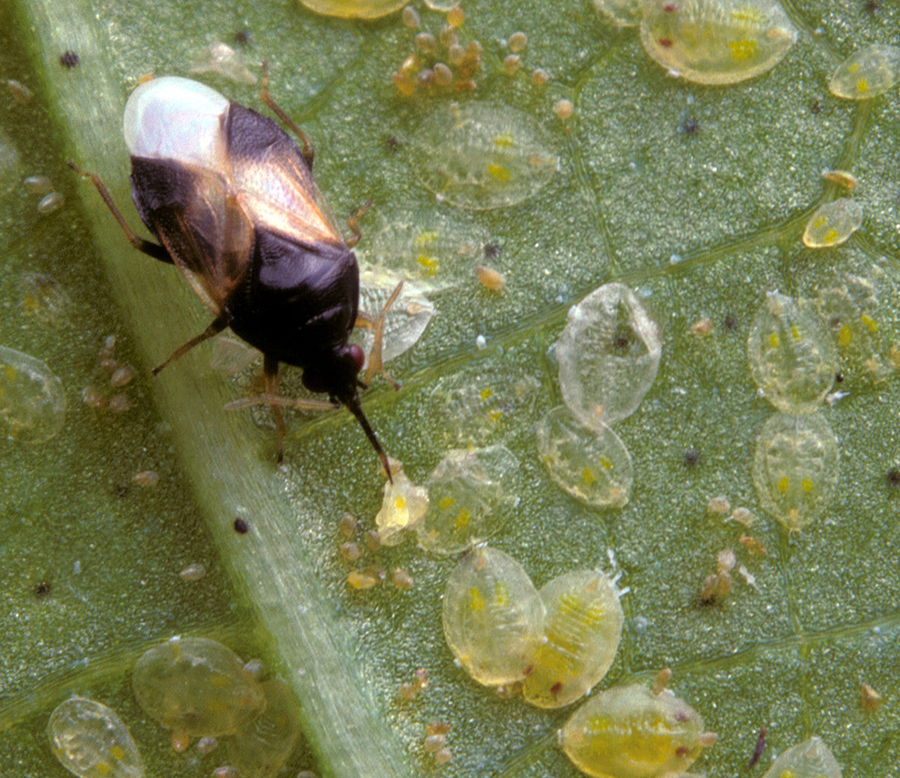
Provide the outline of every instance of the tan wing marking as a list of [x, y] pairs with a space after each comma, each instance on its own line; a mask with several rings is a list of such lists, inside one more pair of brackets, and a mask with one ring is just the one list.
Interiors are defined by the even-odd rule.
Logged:
[[256, 160], [235, 160], [231, 170], [235, 186], [240, 192], [240, 196], [249, 216], [258, 226], [271, 228], [288, 235], [303, 235], [311, 242], [321, 240], [334, 244], [344, 243], [343, 238], [316, 184], [305, 164], [301, 159], [286, 155], [273, 153], [264, 155]]
[[196, 189], [189, 208], [182, 212], [170, 212], [167, 219], [156, 225], [159, 237], [194, 290], [207, 307], [216, 314], [220, 313], [248, 270], [253, 242], [253, 226], [239, 199], [229, 191], [222, 176], [196, 169]]

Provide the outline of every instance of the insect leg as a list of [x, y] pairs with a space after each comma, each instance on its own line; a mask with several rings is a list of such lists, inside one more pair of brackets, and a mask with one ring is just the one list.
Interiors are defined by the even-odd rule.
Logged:
[[177, 360], [197, 345], [214, 336], [229, 326], [230, 320], [230, 316], [225, 314], [221, 314], [201, 333], [188, 341], [178, 348], [162, 363], [152, 370], [152, 375], [157, 375], [169, 364]]
[[391, 294], [374, 324], [374, 340], [373, 347], [370, 353], [365, 376], [365, 383], [369, 383], [376, 372], [381, 374], [396, 389], [400, 389], [400, 384], [388, 375], [384, 370], [382, 356], [384, 327], [387, 313], [396, 301], [403, 287], [403, 281], [401, 280]]
[[358, 222], [365, 212], [373, 205], [373, 201], [367, 200], [354, 215], [348, 218], [347, 224], [352, 236], [346, 242], [348, 247], [352, 249], [358, 244], [361, 238], [361, 233]]
[[[279, 383], [279, 361], [269, 355], [264, 355], [264, 370], [265, 390], [268, 395], [277, 396]], [[278, 446], [276, 454], [276, 462], [280, 464], [283, 460], [284, 446], [284, 440], [286, 433], [286, 428], [280, 404], [269, 403], [269, 407], [272, 413], [275, 423], [278, 440]]]
[[282, 122], [286, 126], [297, 135], [303, 144], [303, 148], [301, 153], [311, 172], [314, 159], [314, 149], [311, 140], [274, 100], [268, 92], [268, 62], [262, 62], [263, 82], [260, 98], [278, 117]]
[[85, 171], [76, 166], [71, 159], [67, 165], [83, 178], [89, 178], [95, 186], [104, 202], [134, 248], [156, 259], [171, 264], [175, 264], [168, 252], [163, 246], [141, 238], [132, 231], [114, 202], [102, 179], [96, 174]]

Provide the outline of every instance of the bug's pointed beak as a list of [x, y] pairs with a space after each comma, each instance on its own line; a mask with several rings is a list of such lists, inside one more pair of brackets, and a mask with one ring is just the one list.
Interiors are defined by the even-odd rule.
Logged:
[[393, 484], [390, 467], [387, 456], [376, 436], [361, 406], [358, 393], [354, 390], [353, 396], [346, 398], [342, 398], [342, 402], [351, 412], [355, 416], [381, 461], [382, 466], [387, 476], [389, 481]]

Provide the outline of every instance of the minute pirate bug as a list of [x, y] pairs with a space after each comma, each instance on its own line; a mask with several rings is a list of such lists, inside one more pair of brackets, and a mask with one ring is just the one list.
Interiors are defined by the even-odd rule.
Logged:
[[362, 211], [348, 221], [353, 236], [345, 241], [325, 205], [311, 174], [314, 152], [310, 140], [269, 96], [265, 64], [261, 99], [302, 142], [301, 150], [273, 120], [230, 100], [206, 85], [180, 77], [161, 77], [143, 83], [128, 97], [123, 120], [124, 136], [131, 155], [132, 196], [140, 218], [160, 243], [140, 239], [129, 227], [100, 178], [69, 163], [75, 171], [91, 180], [133, 246], [151, 257], [176, 266], [216, 319], [201, 333], [182, 345], [152, 371], [154, 375], [197, 345], [229, 327], [241, 338], [264, 354], [265, 397], [277, 425], [281, 461], [285, 426], [280, 406], [303, 404], [277, 396], [280, 362], [303, 368], [302, 382], [310, 391], [327, 393], [332, 403], [344, 404], [356, 417], [390, 477], [386, 456], [361, 407], [358, 388], [367, 386], [357, 378], [365, 359], [361, 348], [347, 340], [358, 319], [359, 269], [352, 249], [360, 238], [356, 220]]

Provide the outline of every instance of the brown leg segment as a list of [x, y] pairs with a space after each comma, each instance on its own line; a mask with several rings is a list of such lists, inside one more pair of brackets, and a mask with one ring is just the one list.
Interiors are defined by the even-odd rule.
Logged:
[[[264, 377], [266, 394], [273, 396], [278, 396], [279, 378], [279, 364], [278, 360], [268, 355], [264, 355]], [[272, 413], [275, 423], [278, 441], [278, 446], [276, 454], [276, 462], [280, 464], [283, 460], [284, 448], [284, 440], [286, 433], [286, 427], [280, 404], [269, 403], [269, 407]]]
[[260, 99], [276, 114], [283, 124], [296, 134], [303, 144], [303, 148], [301, 153], [311, 171], [314, 159], [314, 149], [310, 139], [274, 100], [268, 92], [268, 62], [262, 62], [263, 82]]
[[396, 389], [400, 389], [400, 384], [389, 376], [384, 370], [382, 357], [383, 343], [383, 333], [386, 315], [399, 296], [403, 286], [403, 280], [396, 287], [385, 304], [374, 325], [374, 341], [372, 351], [370, 353], [364, 381], [368, 384], [376, 373], [380, 373]]
[[160, 245], [141, 238], [133, 232], [116, 205], [101, 178], [96, 174], [85, 171], [76, 166], [73, 161], [69, 159], [68, 166], [82, 177], [90, 179], [108, 208], [133, 247], [142, 252], [156, 259], [170, 264], [174, 264], [173, 260], [166, 249]]
[[157, 375], [169, 364], [177, 360], [197, 345], [211, 338], [229, 326], [230, 318], [225, 315], [220, 315], [201, 333], [188, 341], [178, 348], [162, 363], [152, 370], [153, 376]]
[[350, 237], [346, 242], [347, 246], [352, 249], [357, 245], [361, 239], [361, 232], [358, 225], [359, 220], [374, 203], [370, 199], [364, 203], [354, 215], [348, 218], [347, 225], [351, 233]]

